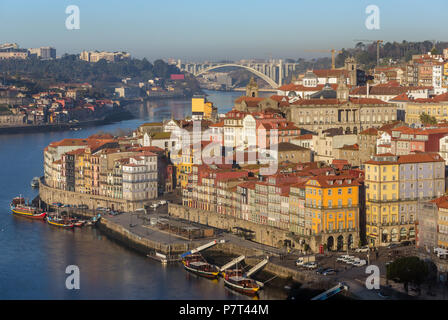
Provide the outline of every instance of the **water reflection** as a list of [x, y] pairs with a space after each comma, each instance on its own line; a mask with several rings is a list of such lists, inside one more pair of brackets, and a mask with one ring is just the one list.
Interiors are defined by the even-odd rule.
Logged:
[[[34, 221], [15, 216], [10, 213], [9, 204], [12, 198], [20, 194], [29, 199], [33, 199], [37, 195], [38, 191], [30, 187], [31, 177], [43, 175], [43, 149], [52, 141], [68, 138], [84, 138], [100, 131], [113, 132], [118, 129], [134, 129], [144, 122], [168, 120], [172, 115], [179, 119], [191, 113], [191, 99], [179, 100], [158, 100], [135, 106], [138, 118], [97, 127], [84, 128], [79, 131], [47, 132], [28, 134], [0, 135], [0, 299], [249, 299], [247, 297], [231, 292], [225, 288], [221, 280], [211, 281], [193, 276], [185, 271], [180, 264], [163, 266], [101, 235], [98, 229], [87, 228], [67, 230], [52, 227], [41, 221]], [[230, 111], [233, 101], [240, 93], [212, 93], [209, 97], [219, 108], [219, 113]], [[80, 290], [66, 290], [65, 285], [66, 276], [65, 271], [67, 265], [78, 265], [80, 272]], [[267, 289], [261, 296], [268, 293]]]

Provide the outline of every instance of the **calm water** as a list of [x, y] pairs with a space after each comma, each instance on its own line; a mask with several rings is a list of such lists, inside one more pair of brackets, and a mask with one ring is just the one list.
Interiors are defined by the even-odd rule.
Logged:
[[[19, 135], [0, 135], [0, 299], [246, 299], [246, 297], [233, 293], [224, 287], [222, 281], [212, 281], [196, 277], [184, 271], [180, 264], [165, 267], [108, 239], [97, 230], [88, 228], [78, 229], [72, 231], [55, 229], [40, 221], [30, 221], [10, 214], [9, 203], [13, 197], [21, 194], [31, 200], [38, 194], [30, 186], [31, 177], [43, 175], [43, 148], [52, 141], [67, 138], [86, 137], [100, 131], [113, 133], [120, 129], [134, 129], [143, 122], [169, 119], [172, 113], [176, 119], [191, 113], [191, 100], [161, 100], [136, 107], [138, 119], [92, 128], [85, 128], [79, 131], [53, 132]], [[208, 92], [210, 101], [214, 102], [220, 114], [230, 110], [234, 100], [241, 93]], [[80, 290], [66, 290], [65, 285], [65, 268], [69, 265], [77, 265], [80, 269]], [[276, 293], [266, 290], [259, 297], [263, 299], [275, 299], [281, 297]]]

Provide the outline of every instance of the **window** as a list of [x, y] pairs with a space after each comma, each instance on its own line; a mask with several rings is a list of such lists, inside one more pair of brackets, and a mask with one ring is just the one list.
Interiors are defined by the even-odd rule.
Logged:
[[352, 194], [352, 188], [348, 188], [348, 194]]
[[332, 194], [332, 189], [329, 189], [328, 191], [328, 195], [331, 196]]
[[332, 208], [332, 200], [328, 200], [328, 207]]
[[338, 195], [342, 195], [342, 189], [338, 189]]

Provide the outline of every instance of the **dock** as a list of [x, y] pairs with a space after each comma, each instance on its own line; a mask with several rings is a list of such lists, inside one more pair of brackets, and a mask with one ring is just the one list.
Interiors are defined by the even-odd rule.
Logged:
[[183, 258], [189, 255], [200, 252], [201, 251], [211, 247], [219, 243], [225, 243], [225, 240], [220, 240], [218, 243], [218, 240], [214, 240], [214, 241], [207, 243], [196, 248], [181, 254], [181, 258]]
[[243, 255], [234, 259], [220, 268], [220, 270], [221, 272], [226, 270], [231, 267], [245, 259], [245, 256]]
[[267, 257], [267, 258], [263, 260], [249, 270], [245, 275], [248, 277], [249, 277], [263, 267], [268, 263], [269, 259], [269, 257]]
[[163, 264], [174, 263], [182, 261], [179, 255], [166, 255], [161, 253], [155, 252], [154, 253], [148, 254], [147, 257], [159, 262]]

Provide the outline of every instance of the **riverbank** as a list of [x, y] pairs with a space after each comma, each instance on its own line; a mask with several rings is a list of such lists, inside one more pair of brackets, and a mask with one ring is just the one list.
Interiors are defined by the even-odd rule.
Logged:
[[28, 133], [43, 132], [64, 131], [79, 128], [89, 127], [96, 126], [104, 125], [125, 120], [130, 120], [136, 117], [129, 111], [125, 109], [113, 112], [102, 118], [76, 122], [66, 123], [58, 123], [44, 124], [34, 125], [12, 126], [6, 126], [0, 127], [0, 134], [7, 134]]
[[[220, 234], [215, 239], [226, 241], [202, 252], [204, 256], [210, 263], [221, 266], [238, 256], [245, 255], [245, 260], [239, 265], [247, 271], [266, 257], [265, 253], [270, 251], [270, 261], [264, 268], [253, 275], [254, 279], [263, 282], [270, 291], [282, 299], [308, 300], [335, 284], [319, 280], [314, 273], [303, 273], [296, 268], [290, 268], [283, 265], [272, 249], [267, 247], [263, 250], [259, 247], [252, 248], [246, 241], [231, 235]], [[103, 216], [97, 224], [98, 229], [106, 236], [127, 248], [135, 251], [145, 256], [150, 255], [156, 252], [171, 255], [179, 254], [197, 247], [214, 239], [204, 239], [191, 241], [159, 231], [155, 228], [148, 229], [138, 224], [132, 216], [123, 214], [118, 216]], [[65, 209], [73, 215], [88, 218], [96, 214], [86, 210], [79, 212], [73, 208]], [[347, 299], [343, 296], [336, 299]]]

